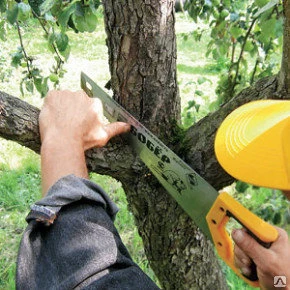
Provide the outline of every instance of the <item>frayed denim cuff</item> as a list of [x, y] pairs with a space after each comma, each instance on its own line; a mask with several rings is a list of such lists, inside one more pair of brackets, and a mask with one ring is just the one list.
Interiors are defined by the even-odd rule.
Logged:
[[31, 206], [31, 210], [26, 218], [27, 222], [33, 221], [39, 222], [47, 226], [51, 225], [57, 217], [58, 213], [62, 207], [83, 199], [90, 200], [99, 204], [104, 208], [113, 221], [118, 211], [118, 207], [115, 204], [101, 187], [94, 183], [89, 180], [77, 177], [73, 175], [68, 175], [58, 180], [49, 190], [46, 196]]

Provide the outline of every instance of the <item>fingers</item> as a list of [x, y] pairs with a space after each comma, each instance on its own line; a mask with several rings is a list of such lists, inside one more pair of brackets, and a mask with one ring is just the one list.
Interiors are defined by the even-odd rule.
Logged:
[[92, 130], [85, 136], [84, 137], [84, 149], [86, 150], [90, 149], [94, 147], [99, 148], [104, 147], [110, 139], [120, 134], [122, 134], [130, 131], [130, 125], [126, 123], [120, 122], [116, 122], [106, 125], [104, 125], [92, 127]]
[[108, 125], [103, 113], [103, 108], [101, 100], [97, 98], [89, 98], [84, 91], [71, 92], [69, 91], [50, 91], [47, 95], [45, 101], [44, 106], [49, 109], [49, 114], [47, 122], [49, 124], [53, 123], [60, 124], [63, 128], [63, 133], [69, 134], [74, 130], [78, 132], [77, 136], [81, 136], [83, 147], [86, 150], [93, 147], [104, 147], [111, 138], [124, 133], [130, 131], [130, 125], [122, 122], [116, 122]]
[[267, 254], [267, 250], [243, 230], [234, 230], [232, 234], [232, 237], [236, 245], [237, 246], [249, 257], [257, 264], [263, 263], [264, 258]]
[[242, 273], [246, 276], [250, 276], [251, 274], [251, 266], [253, 262], [252, 261], [236, 244], [234, 249], [235, 261], [235, 266], [240, 269]]
[[271, 245], [270, 249], [275, 252], [280, 249], [282, 245], [287, 245], [289, 243], [288, 240], [288, 236], [287, 232], [283, 229], [278, 227], [275, 227], [278, 233], [278, 237], [276, 241]]
[[90, 99], [92, 102], [92, 107], [91, 107], [93, 112], [96, 116], [99, 121], [102, 122], [104, 121], [103, 110], [103, 106], [101, 100], [97, 98], [91, 99], [90, 97]]
[[112, 123], [105, 126], [105, 128], [104, 128], [108, 135], [108, 140], [116, 136], [130, 131], [131, 125], [123, 122], [114, 122], [116, 123]]

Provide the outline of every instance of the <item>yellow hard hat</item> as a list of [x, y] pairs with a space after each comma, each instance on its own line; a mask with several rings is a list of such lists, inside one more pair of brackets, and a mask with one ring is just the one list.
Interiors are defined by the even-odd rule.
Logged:
[[238, 179], [254, 185], [285, 190], [290, 190], [290, 100], [261, 100], [248, 103], [240, 107], [227, 116], [218, 130], [215, 141], [215, 152], [218, 160], [221, 165], [229, 174]]

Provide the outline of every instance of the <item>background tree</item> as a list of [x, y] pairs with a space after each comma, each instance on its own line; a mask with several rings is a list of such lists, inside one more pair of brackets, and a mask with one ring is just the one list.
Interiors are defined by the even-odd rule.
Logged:
[[[180, 114], [180, 103], [176, 78], [176, 44], [174, 27], [175, 21], [173, 0], [136, 1], [116, 0], [103, 0], [111, 79], [108, 85], [113, 89], [115, 99], [184, 159], [193, 168], [217, 189], [234, 181], [218, 165], [213, 152], [213, 141], [216, 130], [227, 114], [238, 106], [251, 100], [265, 98], [288, 98], [288, 48], [289, 10], [288, 1], [284, 2], [283, 12], [286, 19], [284, 27], [284, 48], [280, 74], [263, 78], [231, 99], [223, 98], [222, 102], [228, 101], [216, 111], [184, 131], [179, 128]], [[130, 208], [135, 217], [136, 223], [143, 241], [147, 257], [163, 288], [168, 289], [225, 289], [226, 285], [211, 244], [187, 216], [169, 196], [138, 158], [132, 153], [131, 149], [119, 138], [110, 143], [105, 149], [87, 151], [87, 162], [90, 170], [111, 176], [121, 181], [126, 193]], [[22, 83], [22, 91], [36, 89], [44, 96], [50, 82], [57, 84], [62, 71], [62, 64], [69, 55], [69, 40], [66, 33], [68, 26], [78, 32], [95, 30], [95, 12], [99, 4], [99, 1], [45, 1], [13, 2], [15, 1], [1, 1], [0, 10], [8, 16], [0, 22], [3, 39], [7, 21], [20, 28], [19, 22], [29, 14], [36, 17], [45, 30], [50, 48], [56, 53], [56, 63], [49, 76], [42, 76], [42, 72], [33, 66], [33, 60], [26, 53], [23, 44], [13, 57], [13, 65], [23, 65], [27, 72]], [[37, 152], [40, 147], [37, 119], [39, 110], [3, 92], [0, 95], [0, 135], [4, 138], [15, 141]], [[196, 8], [196, 12], [191, 8], [190, 13], [193, 17], [209, 17], [217, 9], [216, 19], [212, 26], [216, 29], [219, 23], [228, 23], [226, 11], [235, 3], [242, 3], [247, 8], [247, 1], [224, 1], [220, 4], [209, 1], [190, 1], [191, 6]], [[249, 1], [253, 8], [252, 13], [259, 13], [252, 27], [245, 25], [245, 30], [233, 31], [237, 39], [239, 33], [246, 32], [245, 36], [239, 40], [241, 44], [248, 40], [255, 23], [271, 10], [270, 18], [280, 22], [282, 7], [276, 0], [270, 8], [262, 1]], [[237, 68], [242, 61], [245, 49], [241, 45], [239, 60], [231, 59], [228, 76], [232, 77], [234, 72], [234, 83], [229, 83], [227, 96], [234, 94], [242, 70]], [[221, 49], [219, 40], [225, 32], [219, 29], [217, 39], [210, 45], [215, 47], [211, 53], [218, 54], [220, 49], [225, 55], [230, 47], [236, 47], [238, 40], [231, 39], [225, 48]], [[19, 28], [19, 35], [21, 41], [21, 32]]]

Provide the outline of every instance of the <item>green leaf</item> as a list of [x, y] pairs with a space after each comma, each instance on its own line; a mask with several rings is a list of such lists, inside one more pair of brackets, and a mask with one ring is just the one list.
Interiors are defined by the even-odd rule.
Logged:
[[280, 38], [278, 37], [283, 36], [283, 26], [284, 20], [281, 16], [281, 18], [277, 19], [275, 25], [275, 32], [276, 38]]
[[269, 1], [267, 0], [255, 0], [255, 4], [259, 7], [261, 8], [262, 7], [266, 5]]
[[249, 184], [246, 183], [241, 181], [237, 181], [236, 184], [235, 188], [237, 192], [243, 193], [249, 188]]
[[62, 26], [60, 27], [66, 28], [68, 24], [70, 18], [73, 13], [75, 12], [76, 8], [76, 4], [74, 3], [70, 5], [61, 12], [58, 17], [58, 23]]
[[30, 6], [34, 13], [38, 15], [39, 17], [40, 13], [40, 8], [41, 4], [46, 0], [28, 0], [28, 2]]
[[218, 46], [220, 56], [226, 56], [228, 53], [230, 47], [230, 43], [229, 43], [225, 41], [222, 43], [221, 43], [219, 47]]
[[28, 92], [33, 93], [34, 87], [32, 79], [27, 79], [25, 82], [25, 87]]
[[203, 91], [199, 90], [197, 90], [196, 89], [195, 94], [199, 96], [203, 96], [204, 95]]
[[273, 18], [272, 18], [265, 21], [264, 21], [260, 24], [261, 32], [262, 36], [266, 38], [267, 38], [267, 42], [268, 42], [270, 38], [276, 38], [276, 25], [275, 25], [277, 20]]
[[0, 12], [3, 13], [6, 11], [6, 0], [0, 0]]
[[236, 39], [242, 35], [243, 35], [244, 31], [243, 29], [235, 25], [233, 27], [232, 25], [230, 29], [230, 33], [235, 39], [236, 37]]
[[188, 103], [187, 110], [189, 110], [196, 105], [196, 104], [195, 100], [190, 100]]
[[12, 8], [12, 9], [7, 10], [7, 19], [10, 24], [14, 24], [16, 22], [18, 14], [18, 5], [14, 5]]
[[97, 24], [97, 20], [98, 20], [96, 15], [92, 13], [93, 12], [89, 9], [84, 9], [82, 15], [81, 10], [77, 9], [76, 10], [72, 17], [74, 23], [77, 30], [78, 30], [81, 32], [85, 32], [85, 31], [89, 32], [93, 32], [96, 28]]
[[229, 12], [227, 9], [223, 9], [220, 14], [221, 19], [225, 19], [230, 13]]
[[209, 79], [205, 77], [199, 77], [197, 81], [199, 85], [200, 85], [208, 81], [209, 81]]
[[285, 213], [285, 219], [288, 224], [290, 224], [290, 211], [288, 208]]
[[3, 41], [7, 40], [6, 39], [6, 24], [5, 20], [1, 20], [3, 21], [0, 21], [0, 39]]
[[225, 7], [230, 8], [231, 4], [231, 0], [224, 0], [222, 1], [223, 7]]
[[256, 43], [253, 43], [253, 47], [251, 51], [250, 52], [251, 57], [253, 57], [253, 58], [257, 56], [258, 54], [258, 48]]
[[55, 17], [50, 13], [52, 12], [49, 12], [45, 13], [44, 17], [45, 21], [53, 23], [57, 22], [56, 21]]
[[21, 64], [21, 60], [23, 59], [23, 55], [22, 50], [17, 51], [16, 53], [12, 54], [12, 59], [11, 64], [12, 66], [17, 67]]
[[260, 15], [266, 11], [267, 11], [276, 5], [279, 4], [280, 0], [273, 0], [267, 3], [267, 0], [266, 2], [262, 8], [257, 11], [257, 13], [255, 13], [253, 17], [256, 18], [260, 16]]
[[218, 110], [221, 104], [219, 100], [215, 101], [211, 103], [210, 102], [209, 108], [210, 112], [212, 112]]
[[48, 78], [46, 77], [47, 78], [40, 77], [36, 77], [32, 80], [34, 80], [34, 84], [37, 90], [41, 95], [42, 98], [45, 97], [49, 89], [47, 84]]
[[55, 42], [57, 47], [60, 52], [65, 51], [68, 45], [69, 39], [67, 35], [63, 33], [59, 33], [55, 34]]
[[282, 216], [280, 212], [276, 212], [274, 215], [273, 219], [273, 223], [276, 225], [279, 225], [280, 224], [282, 220]]
[[100, 5], [100, 1], [98, 0], [85, 0], [90, 3], [89, 4], [89, 5], [93, 13], [96, 13], [98, 8]]
[[21, 2], [19, 3], [18, 4], [18, 20], [23, 21], [27, 20], [30, 16], [31, 8], [29, 5], [22, 2]]
[[39, 8], [41, 16], [42, 15], [44, 15], [46, 13], [54, 6], [55, 2], [54, 0], [45, 0], [40, 6]]
[[48, 49], [53, 53], [55, 52], [54, 49], [53, 45], [55, 41], [55, 34], [53, 33], [48, 36], [48, 40], [47, 45], [48, 43]]
[[60, 51], [60, 54], [66, 59], [64, 60], [68, 60], [70, 53], [71, 50], [69, 45], [67, 45], [66, 49], [62, 51]]
[[254, 45], [252, 41], [250, 40], [248, 40], [245, 45], [244, 50], [249, 52], [253, 50], [254, 49]]

